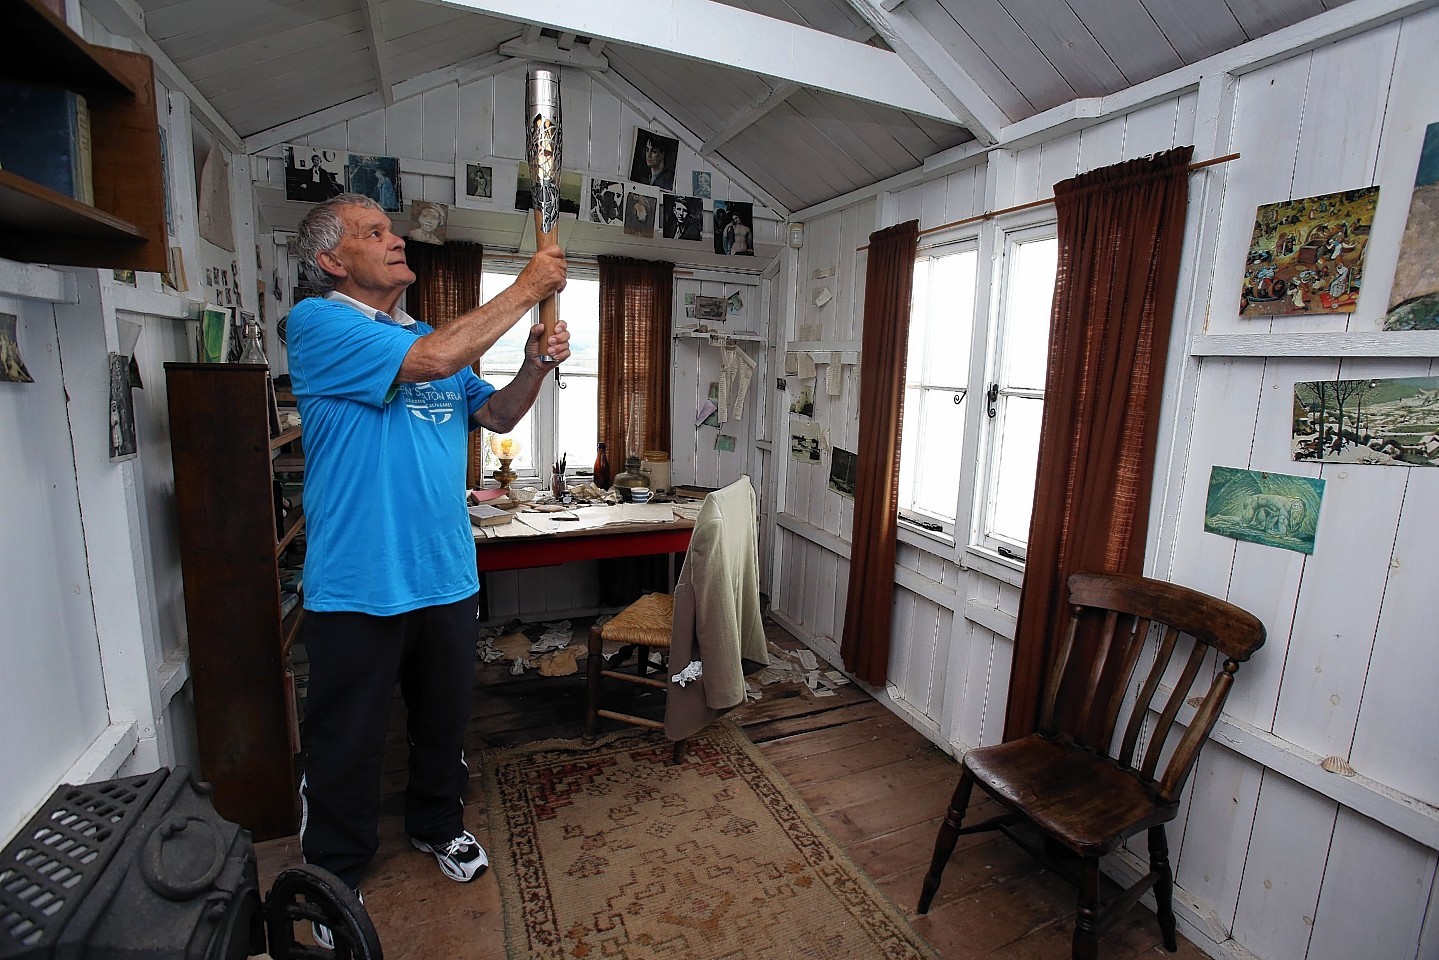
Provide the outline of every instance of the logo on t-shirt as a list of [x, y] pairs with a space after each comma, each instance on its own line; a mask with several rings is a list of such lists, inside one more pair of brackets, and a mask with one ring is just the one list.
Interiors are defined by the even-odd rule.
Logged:
[[464, 397], [458, 391], [438, 388], [429, 382], [403, 384], [401, 392], [405, 406], [414, 417], [439, 425], [449, 422], [461, 406]]

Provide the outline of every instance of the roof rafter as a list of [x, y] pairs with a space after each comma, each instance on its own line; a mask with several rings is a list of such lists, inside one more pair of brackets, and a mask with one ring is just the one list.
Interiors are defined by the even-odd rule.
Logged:
[[393, 86], [387, 64], [387, 42], [384, 35], [379, 0], [360, 0], [360, 10], [366, 31], [370, 39], [369, 44], [379, 92], [385, 107], [394, 104]]
[[847, 0], [852, 8], [861, 15], [940, 100], [956, 114], [960, 123], [985, 145], [995, 144], [1001, 129], [1012, 121], [983, 90], [975, 80], [913, 15], [887, 0]]
[[624, 0], [427, 0], [434, 3], [514, 21], [667, 53], [678, 57], [719, 65], [887, 106], [952, 123], [963, 123], [963, 119], [895, 53], [710, 0], [670, 0], [639, 17]]

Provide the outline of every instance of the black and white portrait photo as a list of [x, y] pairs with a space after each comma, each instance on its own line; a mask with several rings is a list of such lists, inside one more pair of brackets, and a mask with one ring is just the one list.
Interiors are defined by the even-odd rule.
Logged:
[[465, 162], [465, 192], [468, 197], [479, 199], [490, 199], [493, 194], [493, 170], [491, 166], [473, 162]]
[[636, 138], [629, 180], [637, 183], [658, 187], [663, 190], [674, 190], [679, 145], [677, 140], [641, 128], [636, 130]]
[[386, 212], [397, 212], [402, 209], [399, 164], [398, 158], [367, 155], [349, 154], [346, 170], [349, 191], [367, 196], [378, 203]]
[[449, 210], [446, 205], [432, 201], [415, 200], [410, 203], [410, 218], [411, 226], [406, 239], [412, 241], [440, 245], [445, 244]]
[[0, 380], [19, 383], [32, 383], [33, 379], [26, 368], [18, 346], [17, 315], [0, 313]]
[[597, 178], [590, 178], [587, 199], [587, 221], [613, 226], [621, 226], [624, 221], [623, 201], [624, 197], [624, 184], [620, 181]]
[[754, 256], [752, 203], [735, 201], [714, 201], [714, 250], [716, 254], [738, 256]]
[[319, 149], [297, 144], [285, 146], [286, 167], [285, 173], [286, 199], [318, 203], [344, 191], [344, 178], [345, 170], [343, 157], [336, 151]]
[[668, 239], [676, 239], [698, 241], [702, 239], [703, 201], [696, 197], [685, 197], [674, 195], [666, 195], [664, 202], [663, 236]]
[[653, 238], [658, 200], [656, 196], [631, 191], [626, 198], [624, 214], [624, 234], [648, 238]]

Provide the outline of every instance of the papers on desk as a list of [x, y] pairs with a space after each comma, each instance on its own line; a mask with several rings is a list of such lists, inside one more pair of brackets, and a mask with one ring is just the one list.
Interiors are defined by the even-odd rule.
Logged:
[[476, 536], [495, 539], [559, 534], [598, 529], [613, 525], [662, 524], [673, 522], [677, 514], [673, 504], [623, 504], [577, 508], [557, 513], [521, 512], [514, 514], [515, 522], [496, 527], [475, 528]]

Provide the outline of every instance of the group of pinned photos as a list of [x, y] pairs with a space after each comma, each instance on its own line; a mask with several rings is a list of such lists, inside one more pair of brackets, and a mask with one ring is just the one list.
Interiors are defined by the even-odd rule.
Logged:
[[358, 193], [374, 200], [387, 212], [398, 212], [403, 208], [398, 158], [353, 153], [298, 144], [285, 145], [285, 183], [287, 200], [318, 203], [344, 192]]

